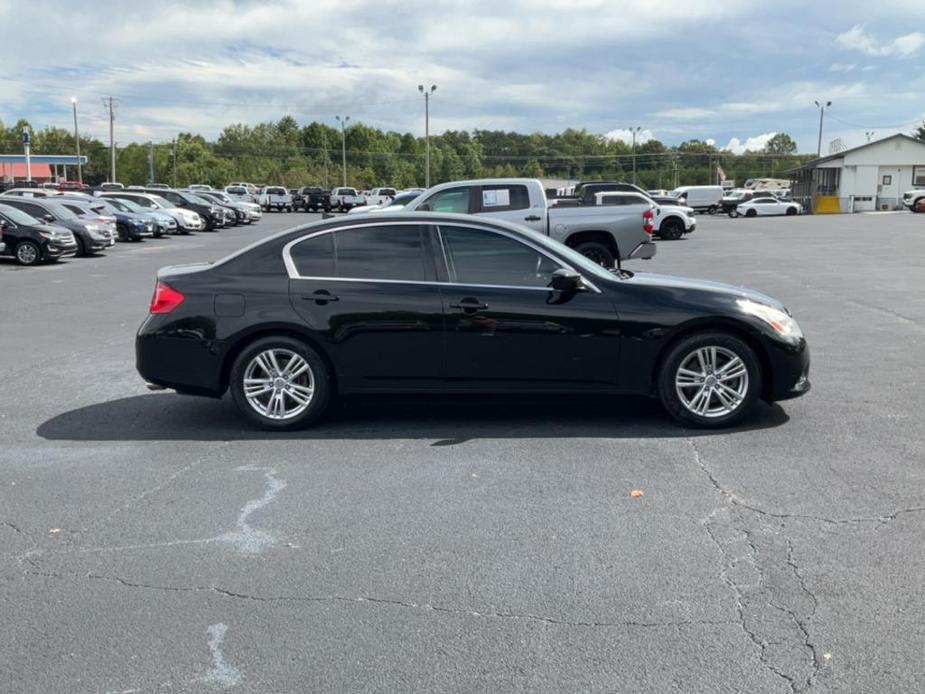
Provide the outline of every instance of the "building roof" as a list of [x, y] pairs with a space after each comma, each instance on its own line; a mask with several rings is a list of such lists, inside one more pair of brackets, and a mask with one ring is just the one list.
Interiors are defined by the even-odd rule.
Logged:
[[[23, 179], [27, 177], [27, 172], [25, 163], [4, 163], [0, 162], [0, 179], [12, 178], [17, 179]], [[46, 163], [33, 163], [31, 165], [31, 174], [33, 179], [50, 179], [52, 176], [51, 166]]]
[[896, 134], [870, 142], [823, 157], [818, 158], [793, 169], [790, 171], [796, 171], [815, 168], [822, 164], [842, 158], [851, 153], [870, 147], [876, 146], [889, 141], [899, 138], [904, 139], [925, 147], [925, 141], [920, 140], [904, 133], [896, 133]]
[[[31, 155], [30, 159], [33, 166], [37, 164], [56, 165], [76, 165], [79, 159], [74, 155]], [[0, 163], [7, 164], [25, 164], [25, 158], [24, 154], [0, 154]], [[87, 157], [82, 155], [79, 162], [83, 165], [87, 164]]]

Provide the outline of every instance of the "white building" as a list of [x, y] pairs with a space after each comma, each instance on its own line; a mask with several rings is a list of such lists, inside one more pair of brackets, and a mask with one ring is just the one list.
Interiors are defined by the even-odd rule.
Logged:
[[792, 172], [792, 195], [807, 208], [819, 213], [845, 213], [877, 210], [900, 209], [902, 193], [915, 187], [925, 187], [925, 143], [902, 133], [815, 160]]

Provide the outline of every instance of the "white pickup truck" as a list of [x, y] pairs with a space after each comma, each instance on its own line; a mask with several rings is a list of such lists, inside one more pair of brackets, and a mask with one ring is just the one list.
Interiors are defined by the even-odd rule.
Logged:
[[918, 188], [905, 192], [902, 197], [902, 204], [910, 210], [914, 212], [916, 211], [916, 205], [920, 200], [925, 199], [925, 188]]
[[259, 192], [257, 203], [266, 212], [274, 210], [293, 212], [293, 202], [292, 197], [286, 188], [272, 186], [268, 186]]
[[348, 187], [339, 187], [333, 189], [330, 196], [330, 203], [332, 208], [342, 211], [346, 211], [355, 207], [365, 205], [367, 199], [354, 188]]
[[381, 206], [389, 204], [394, 197], [398, 194], [397, 189], [390, 187], [373, 188], [366, 197], [367, 204]]
[[432, 187], [404, 207], [403, 212], [426, 211], [484, 215], [516, 223], [552, 237], [606, 267], [613, 267], [616, 261], [640, 258], [647, 259], [655, 256], [655, 246], [651, 239], [654, 230], [655, 206], [651, 203], [629, 205], [550, 208], [540, 180], [520, 178], [500, 178], [451, 182]]

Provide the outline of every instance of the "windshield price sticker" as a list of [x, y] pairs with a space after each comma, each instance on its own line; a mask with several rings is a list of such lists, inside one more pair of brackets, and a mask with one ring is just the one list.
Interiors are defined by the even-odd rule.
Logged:
[[496, 189], [494, 190], [483, 190], [482, 194], [483, 198], [483, 208], [496, 207], [510, 206], [510, 195], [508, 189]]

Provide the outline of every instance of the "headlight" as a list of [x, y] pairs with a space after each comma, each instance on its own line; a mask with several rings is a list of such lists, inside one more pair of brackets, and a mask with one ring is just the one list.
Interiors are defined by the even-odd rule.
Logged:
[[803, 338], [803, 333], [795, 319], [784, 311], [746, 299], [738, 299], [737, 303], [741, 310], [746, 313], [762, 320], [767, 324], [779, 335], [783, 338], [795, 342]]

